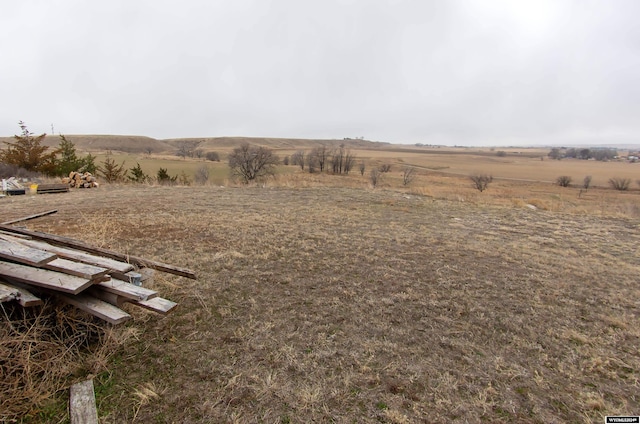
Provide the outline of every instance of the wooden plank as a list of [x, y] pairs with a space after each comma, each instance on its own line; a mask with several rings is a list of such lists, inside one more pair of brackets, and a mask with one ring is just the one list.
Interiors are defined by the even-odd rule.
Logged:
[[101, 282], [95, 285], [95, 288], [119, 295], [132, 300], [148, 300], [157, 297], [157, 292], [146, 288], [134, 285], [124, 281], [112, 278], [111, 281], [105, 282]]
[[19, 291], [14, 287], [9, 286], [2, 283], [0, 283], [0, 303], [4, 302], [8, 302], [14, 300], [18, 297], [19, 293]]
[[70, 424], [99, 424], [98, 418], [93, 381], [94, 380], [88, 380], [83, 382], [75, 384], [70, 387], [69, 408]]
[[111, 271], [105, 268], [83, 263], [73, 261], [61, 258], [58, 258], [42, 266], [43, 268], [61, 272], [71, 275], [73, 275], [91, 280], [97, 279], [106, 275]]
[[41, 217], [57, 213], [57, 210], [52, 210], [44, 212], [36, 214], [35, 214], [20, 218], [9, 221], [2, 222], [3, 225], [9, 225]]
[[113, 293], [98, 289], [96, 287], [92, 287], [87, 290], [87, 293], [97, 298], [120, 308], [128, 301], [130, 302], [131, 300]]
[[38, 249], [28, 247], [19, 243], [0, 238], [0, 258], [2, 258], [29, 265], [39, 266], [58, 258], [55, 254]]
[[126, 273], [121, 273], [116, 271], [109, 274], [114, 278], [128, 282], [137, 286], [141, 286], [142, 275], [134, 271], [130, 271]]
[[119, 324], [132, 318], [129, 314], [115, 306], [87, 294], [80, 294], [73, 296], [66, 294], [58, 294], [58, 296], [61, 300], [112, 324]]
[[[66, 248], [52, 245], [41, 241], [31, 240], [16, 239], [17, 242], [21, 244], [54, 253], [59, 256], [59, 257], [100, 267], [105, 268], [111, 271], [116, 271], [124, 273], [128, 272], [134, 269], [133, 265], [126, 263], [76, 250]], [[6, 239], [8, 237], [1, 236]]]
[[65, 293], [76, 294], [80, 292], [93, 284], [93, 281], [78, 277], [57, 272], [28, 266], [0, 261], [0, 276], [13, 280]]
[[141, 267], [146, 267], [192, 279], [197, 279], [195, 273], [188, 269], [138, 257], [124, 254], [90, 245], [81, 241], [66, 237], [18, 228], [0, 224], [0, 230], [2, 230], [30, 236], [34, 238], [51, 242], [67, 247], [80, 250], [102, 256], [134, 264]]
[[149, 310], [165, 315], [170, 314], [177, 305], [177, 303], [171, 301], [160, 297], [157, 297], [152, 299], [144, 301], [139, 301], [131, 302], [135, 305], [137, 305]]
[[26, 307], [30, 307], [42, 305], [43, 304], [43, 300], [33, 294], [28, 290], [23, 288], [19, 288], [19, 296], [17, 300], [21, 306]]
[[21, 306], [26, 307], [38, 306], [43, 304], [43, 301], [38, 297], [31, 293], [26, 287], [26, 285], [14, 282], [10, 283], [9, 282], [5, 282], [1, 284], [16, 290], [18, 294], [15, 300], [17, 300]]

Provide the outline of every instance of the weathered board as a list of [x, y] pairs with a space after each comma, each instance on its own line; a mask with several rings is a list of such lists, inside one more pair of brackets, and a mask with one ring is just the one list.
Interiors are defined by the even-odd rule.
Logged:
[[103, 257], [76, 250], [48, 244], [40, 241], [32, 240], [16, 239], [16, 241], [23, 245], [47, 251], [55, 254], [62, 258], [76, 261], [124, 273], [128, 272], [134, 269], [133, 265], [108, 258]]
[[61, 272], [68, 274], [73, 275], [91, 280], [95, 280], [108, 274], [109, 270], [105, 268], [83, 263], [77, 262], [61, 258], [59, 258], [45, 264], [43, 268]]
[[144, 267], [152, 268], [160, 271], [177, 275], [192, 279], [197, 279], [195, 272], [188, 269], [147, 259], [129, 255], [90, 245], [81, 241], [62, 236], [27, 230], [0, 224], [0, 230], [31, 236], [31, 237], [75, 249], [81, 250], [95, 254]]
[[157, 297], [157, 292], [153, 290], [139, 286], [120, 280], [112, 278], [110, 281], [105, 282], [101, 282], [95, 285], [95, 287], [108, 292], [113, 293], [126, 298], [134, 300], [148, 300]]
[[132, 302], [144, 308], [161, 314], [166, 315], [172, 311], [177, 305], [177, 303], [171, 301], [160, 297], [156, 297], [149, 300]]
[[19, 292], [16, 288], [0, 283], [0, 303], [3, 302], [8, 302], [14, 300], [19, 296]]
[[30, 265], [39, 266], [51, 261], [57, 258], [56, 254], [26, 246], [19, 243], [0, 238], [0, 258], [7, 259], [12, 261]]
[[91, 280], [86, 279], [53, 271], [0, 261], [0, 275], [8, 279], [58, 291], [65, 293], [77, 294], [93, 284]]
[[70, 387], [69, 404], [69, 412], [70, 424], [98, 424], [98, 418], [93, 381], [94, 380], [89, 380], [75, 384]]
[[65, 294], [58, 295], [60, 299], [80, 309], [106, 321], [112, 324], [119, 324], [132, 318], [129, 314], [115, 306], [89, 295], [83, 293], [73, 296]]

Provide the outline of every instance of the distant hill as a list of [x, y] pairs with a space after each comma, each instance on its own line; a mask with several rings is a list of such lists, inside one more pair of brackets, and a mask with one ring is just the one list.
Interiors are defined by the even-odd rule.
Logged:
[[[278, 150], [308, 149], [322, 145], [337, 147], [342, 144], [349, 148], [370, 149], [379, 149], [390, 144], [359, 139], [300, 139], [278, 138], [243, 137], [178, 138], [160, 140], [143, 136], [113, 135], [64, 135], [68, 140], [74, 143], [77, 149], [83, 152], [116, 151], [128, 153], [144, 153], [149, 152], [157, 154], [173, 154], [185, 143], [191, 147], [206, 151], [229, 150], [245, 142]], [[46, 136], [44, 144], [53, 147], [58, 145], [60, 141], [59, 136]], [[14, 142], [14, 137], [0, 137], [0, 148], [4, 148], [5, 141]]]

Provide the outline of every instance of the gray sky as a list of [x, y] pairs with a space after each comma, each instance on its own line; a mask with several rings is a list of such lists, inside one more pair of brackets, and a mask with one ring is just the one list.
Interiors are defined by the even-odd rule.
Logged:
[[17, 122], [24, 119], [32, 132], [61, 132], [67, 134], [115, 134], [144, 135], [156, 138], [233, 136], [323, 138], [364, 137], [371, 140], [404, 143], [491, 145], [598, 143], [640, 143], [640, 1], [634, 0], [316, 0], [235, 0], [224, 1], [116, 0], [102, 1], [0, 0], [0, 136], [19, 133]]

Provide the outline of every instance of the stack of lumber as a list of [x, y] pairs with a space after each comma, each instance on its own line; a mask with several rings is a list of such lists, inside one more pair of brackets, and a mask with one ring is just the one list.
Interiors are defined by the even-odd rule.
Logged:
[[82, 173], [73, 171], [68, 175], [70, 176], [62, 179], [62, 182], [66, 184], [72, 188], [91, 188], [98, 187], [99, 185], [95, 177], [91, 173], [87, 172]]
[[39, 184], [37, 187], [37, 194], [60, 193], [65, 192], [69, 192], [69, 185], [62, 183], [49, 183], [47, 184]]
[[41, 294], [54, 295], [61, 300], [113, 324], [118, 324], [131, 319], [131, 315], [120, 308], [125, 302], [166, 315], [176, 307], [176, 303], [158, 296], [156, 291], [141, 286], [152, 277], [156, 270], [195, 279], [195, 274], [189, 270], [158, 262], [124, 254], [90, 245], [75, 239], [25, 229], [0, 223], [0, 302], [17, 301], [25, 308], [42, 304]]
[[12, 177], [8, 179], [2, 179], [2, 191], [8, 195], [24, 195], [26, 192], [25, 188], [23, 187], [15, 177]]

